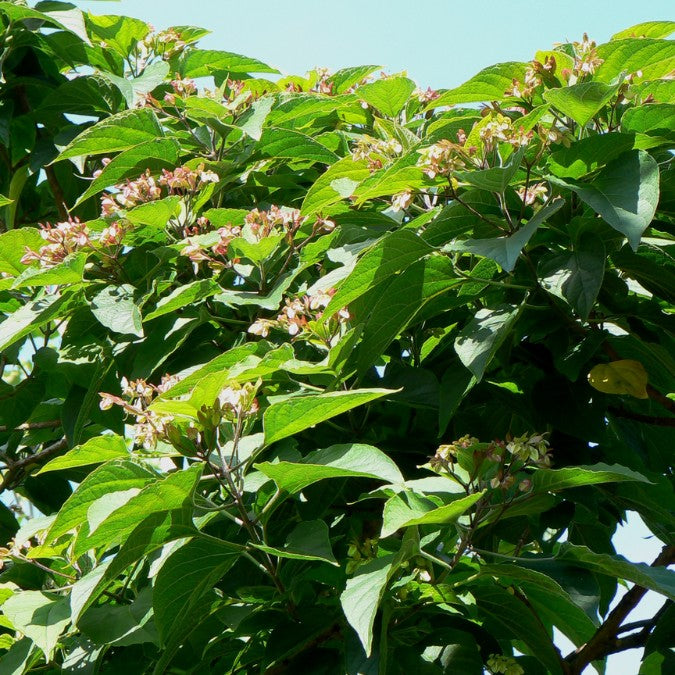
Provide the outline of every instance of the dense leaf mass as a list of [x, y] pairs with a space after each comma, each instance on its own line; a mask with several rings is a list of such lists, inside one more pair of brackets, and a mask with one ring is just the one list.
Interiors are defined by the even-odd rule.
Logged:
[[[670, 463], [675, 422], [673, 308], [675, 281], [675, 94], [673, 22], [641, 23], [599, 46], [587, 38], [537, 53], [531, 62], [497, 64], [450, 91], [419, 90], [405, 74], [383, 74], [374, 65], [288, 77], [256, 59], [197, 46], [206, 31], [184, 25], [157, 32], [136, 18], [90, 15], [66, 3], [0, 2], [0, 374], [0, 545], [0, 672], [157, 673], [576, 673], [620, 650], [644, 646], [643, 674], [672, 672], [674, 505]], [[611, 538], [628, 511], [636, 511], [665, 548], [651, 566], [617, 556]], [[665, 602], [653, 618], [632, 625], [625, 619], [649, 589]], [[554, 627], [576, 645], [567, 655], [553, 642]], [[633, 586], [618, 605], [612, 603], [622, 583]]]

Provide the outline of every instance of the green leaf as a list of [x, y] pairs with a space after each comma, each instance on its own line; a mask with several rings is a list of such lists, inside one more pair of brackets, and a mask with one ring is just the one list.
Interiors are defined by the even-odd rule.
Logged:
[[382, 480], [391, 483], [401, 483], [404, 479], [394, 462], [382, 452], [373, 446], [358, 444], [342, 444], [312, 452], [300, 462], [292, 462], [282, 461], [277, 463], [265, 462], [254, 465], [257, 469], [270, 478], [282, 489], [292, 494], [300, 491], [309, 485], [327, 478], [361, 477]]
[[269, 96], [258, 99], [253, 103], [248, 112], [242, 117], [242, 122], [238, 124], [239, 128], [250, 137], [257, 141], [261, 141], [263, 126], [274, 103], [274, 99]]
[[[75, 554], [79, 556], [91, 549], [104, 545], [110, 546], [112, 542], [123, 541], [130, 532], [150, 514], [173, 511], [192, 504], [193, 494], [202, 472], [203, 465], [196, 464], [187, 469], [171, 473], [165, 478], [142, 487], [139, 493], [132, 496], [109, 514], [102, 518], [100, 525], [94, 529], [91, 524], [81, 530], [74, 547]], [[87, 509], [87, 519], [91, 520], [93, 504]], [[111, 492], [122, 492], [116, 488], [115, 490], [108, 489], [108, 500]], [[130, 489], [138, 489], [137, 485]]]
[[310, 520], [299, 523], [289, 535], [283, 549], [263, 545], [253, 544], [254, 547], [278, 557], [302, 560], [314, 560], [323, 561], [338, 566], [338, 562], [334, 556], [330, 542], [328, 526], [321, 520]]
[[169, 64], [164, 61], [160, 61], [151, 64], [145, 68], [142, 74], [138, 77], [129, 79], [116, 76], [110, 73], [102, 73], [101, 76], [108, 80], [119, 89], [129, 108], [136, 108], [140, 104], [144, 103], [147, 95], [151, 93], [154, 89], [165, 81], [170, 69]]
[[452, 524], [482, 497], [485, 491], [481, 491], [453, 501], [440, 507], [430, 500], [419, 496], [411, 492], [402, 492], [391, 497], [384, 505], [382, 530], [380, 536], [384, 538], [390, 536], [402, 528], [420, 525], [443, 525]]
[[569, 593], [556, 581], [544, 573], [534, 570], [509, 564], [481, 565], [481, 574], [493, 576], [501, 583], [510, 582], [524, 590], [530, 602], [534, 604], [538, 615], [557, 627], [578, 646], [588, 641], [596, 631], [596, 626], [582, 609], [574, 603]]
[[506, 237], [498, 237], [483, 239], [473, 239], [457, 240], [443, 247], [443, 250], [468, 252], [486, 257], [496, 261], [505, 271], [509, 272], [513, 271], [521, 252], [540, 225], [560, 209], [564, 203], [564, 199], [556, 199], [542, 208], [523, 226], [514, 233]]
[[325, 315], [330, 316], [341, 308], [346, 306], [365, 293], [371, 288], [391, 277], [434, 250], [419, 237], [408, 230], [398, 230], [384, 236], [359, 259], [353, 270], [338, 288], [325, 310]]
[[36, 660], [35, 655], [39, 653], [33, 641], [27, 637], [23, 637], [15, 642], [9, 649], [0, 659], [0, 667], [5, 675], [23, 675], [34, 661]]
[[610, 83], [623, 73], [642, 73], [637, 81], [658, 79], [666, 76], [675, 69], [675, 45], [672, 41], [647, 38], [628, 38], [609, 42], [597, 47], [597, 57], [603, 60], [592, 77], [594, 81]]
[[615, 482], [634, 481], [646, 483], [651, 482], [642, 475], [618, 464], [610, 465], [600, 463], [592, 466], [580, 466], [558, 469], [539, 469], [532, 475], [533, 491], [538, 492], [555, 492], [565, 489], [588, 485]]
[[54, 541], [62, 535], [77, 527], [86, 521], [89, 508], [97, 499], [106, 494], [136, 488], [141, 488], [157, 479], [156, 474], [128, 460], [115, 460], [106, 463], [87, 476], [60, 509], [45, 538], [46, 544]]
[[619, 40], [629, 38], [654, 38], [659, 39], [669, 37], [675, 30], [675, 22], [671, 21], [649, 21], [640, 23], [616, 33], [612, 36], [611, 40]]
[[471, 593], [475, 597], [480, 614], [486, 617], [488, 625], [493, 625], [502, 634], [521, 640], [529, 649], [532, 654], [547, 668], [547, 672], [557, 675], [562, 673], [559, 660], [551, 638], [525, 603], [504, 589], [495, 584], [487, 585], [483, 584], [472, 586]]
[[169, 294], [161, 298], [153, 311], [147, 314], [144, 319], [146, 322], [158, 317], [175, 311], [188, 305], [192, 305], [221, 291], [221, 287], [212, 279], [201, 279], [178, 287]]
[[38, 591], [24, 591], [16, 593], [2, 604], [2, 611], [10, 620], [16, 629], [32, 640], [43, 651], [47, 662], [51, 661], [60, 635], [70, 623], [70, 610], [67, 598]]
[[555, 181], [570, 189], [599, 214], [612, 227], [626, 236], [633, 250], [637, 250], [642, 234], [652, 221], [659, 201], [659, 170], [657, 162], [646, 152], [641, 150], [634, 150], [623, 154], [603, 168], [591, 183], [566, 183], [559, 180]]
[[36, 288], [51, 285], [67, 285], [80, 283], [83, 279], [84, 270], [88, 255], [86, 252], [77, 252], [69, 255], [60, 263], [55, 266], [50, 268], [32, 267], [24, 270], [17, 278], [11, 288], [18, 288], [31, 287]]
[[240, 547], [235, 547], [223, 541], [210, 537], [198, 537], [178, 549], [167, 558], [156, 577], [153, 598], [153, 604], [155, 621], [163, 646], [168, 647], [184, 638], [195, 627], [196, 614], [201, 610], [200, 603], [203, 597], [236, 561], [240, 553]]
[[383, 352], [386, 348], [420, 311], [426, 303], [462, 281], [457, 276], [449, 259], [441, 256], [433, 256], [412, 264], [402, 273], [394, 278], [391, 283], [373, 295], [374, 303], [366, 307], [356, 308], [355, 319], [364, 321], [361, 343], [355, 354], [356, 365], [359, 372], [364, 373]]
[[231, 241], [228, 246], [228, 254], [232, 257], [243, 257], [257, 265], [262, 263], [279, 250], [279, 245], [285, 238], [285, 234], [281, 233], [276, 235], [272, 234], [263, 238], [259, 241], [249, 241], [243, 237], [239, 237]]
[[158, 643], [157, 631], [152, 621], [152, 588], [148, 586], [142, 590], [134, 600], [129, 604], [114, 606], [102, 606], [89, 609], [79, 620], [78, 629], [95, 643], [119, 647], [147, 643]]
[[331, 164], [338, 160], [338, 156], [319, 142], [307, 135], [293, 130], [280, 128], [266, 128], [262, 133], [257, 148], [261, 152], [268, 156], [276, 158], [302, 159]]
[[75, 138], [59, 155], [56, 161], [78, 157], [116, 152], [126, 150], [142, 143], [155, 140], [164, 134], [154, 112], [146, 108], [128, 110], [115, 114], [88, 128]]
[[400, 113], [415, 88], [415, 83], [406, 77], [388, 77], [390, 78], [379, 79], [374, 82], [360, 86], [356, 91], [356, 95], [361, 99], [388, 117], [394, 117]]
[[248, 73], [263, 73], [278, 74], [279, 71], [258, 60], [237, 54], [218, 50], [206, 50], [194, 49], [187, 52], [181, 64], [180, 71], [181, 77], [194, 78], [203, 77], [218, 73], [236, 75], [240, 75]]
[[623, 579], [666, 596], [672, 600], [675, 599], [675, 572], [663, 567], [653, 567], [643, 563], [632, 563], [626, 560], [623, 556], [595, 553], [585, 546], [578, 546], [564, 542], [556, 555], [556, 560], [564, 562], [615, 578]]
[[340, 597], [340, 601], [346, 618], [359, 637], [367, 656], [371, 655], [373, 638], [373, 626], [379, 605], [385, 592], [386, 586], [395, 569], [394, 565], [395, 555], [389, 555], [371, 561], [359, 567], [355, 575], [347, 581], [346, 587]]
[[505, 96], [505, 91], [513, 87], [513, 78], [523, 82], [526, 69], [530, 64], [521, 62], [506, 62], [485, 68], [469, 80], [458, 87], [445, 92], [438, 98], [430, 103], [429, 107], [436, 108], [449, 105], [496, 100], [502, 100]]
[[355, 85], [360, 84], [363, 80], [374, 72], [382, 67], [374, 65], [359, 66], [344, 68], [336, 72], [329, 78], [329, 82], [333, 84], [335, 94], [341, 94]]
[[136, 179], [147, 170], [158, 171], [162, 168], [174, 168], [178, 162], [180, 147], [176, 139], [166, 138], [159, 138], [138, 144], [116, 156], [89, 185], [76, 202], [76, 206], [97, 193], [116, 184], [125, 178]]
[[[634, 147], [635, 139], [633, 134], [613, 133], [600, 134], [584, 138], [574, 143], [568, 148], [562, 148], [550, 154], [547, 160], [548, 168], [556, 177], [577, 179], [595, 171], [602, 166]], [[643, 110], [643, 108], [636, 108], [625, 112], [621, 122], [633, 110]]]
[[431, 184], [418, 165], [419, 155], [415, 150], [395, 161], [385, 168], [376, 171], [357, 186], [354, 187], [353, 195], [355, 199], [355, 204], [360, 205], [369, 200], [384, 196], [389, 196], [409, 190], [424, 188]]
[[544, 99], [555, 107], [558, 111], [571, 118], [580, 125], [584, 126], [608, 103], [618, 90], [618, 85], [613, 86], [593, 81], [560, 88], [548, 89], [544, 94]]
[[653, 103], [648, 105], [630, 108], [621, 116], [621, 129], [625, 132], [634, 132], [640, 134], [645, 134], [651, 137], [660, 137], [667, 143], [672, 143], [675, 138], [675, 104], [669, 103]]
[[134, 287], [127, 284], [119, 286], [108, 286], [93, 297], [91, 307], [91, 311], [102, 325], [114, 332], [126, 335], [131, 334], [143, 338], [142, 318], [138, 307], [133, 300]]
[[4, 233], [0, 234], [0, 273], [5, 273], [14, 276], [21, 274], [27, 269], [26, 265], [20, 262], [25, 253], [27, 248], [36, 251], [40, 249], [46, 242], [42, 237], [38, 229], [30, 227], [24, 227], [19, 229], [14, 229]]
[[291, 398], [272, 405], [265, 411], [263, 419], [266, 445], [296, 434], [302, 431], [331, 418], [381, 397], [393, 393], [386, 389], [360, 389], [362, 390], [340, 391]]
[[671, 257], [664, 251], [651, 247], [641, 246], [636, 254], [625, 247], [611, 255], [612, 262], [628, 277], [636, 280], [648, 291], [670, 303], [675, 303], [675, 265]]
[[455, 350], [461, 361], [471, 372], [477, 381], [481, 380], [484, 373], [498, 349], [508, 336], [511, 328], [518, 316], [519, 311], [511, 306], [502, 306], [493, 310], [485, 308], [478, 311], [475, 316], [457, 337], [454, 344]]
[[149, 225], [163, 232], [170, 220], [181, 214], [181, 198], [174, 195], [155, 201], [140, 204], [134, 207], [126, 213], [126, 219], [135, 225]]
[[308, 191], [302, 204], [301, 209], [302, 215], [307, 216], [322, 212], [327, 207], [351, 195], [362, 180], [371, 175], [365, 160], [354, 161], [351, 157], [346, 157], [332, 165], [325, 173], [321, 175]]
[[88, 30], [93, 37], [105, 42], [108, 46], [124, 58], [130, 55], [137, 42], [142, 41], [150, 31], [149, 25], [138, 19], [124, 16], [110, 15], [98, 15], [86, 14], [86, 21]]
[[102, 463], [111, 460], [125, 458], [129, 455], [124, 438], [116, 435], [96, 436], [69, 451], [69, 452], [46, 463], [35, 475], [38, 475], [52, 471], [66, 470], [72, 468]]
[[466, 171], [459, 171], [452, 173], [459, 181], [467, 183], [479, 189], [491, 192], [503, 193], [506, 188], [517, 173], [525, 153], [525, 147], [513, 153], [506, 164], [502, 167], [496, 167], [482, 170]]
[[594, 305], [604, 277], [605, 267], [605, 248], [601, 239], [593, 234], [587, 233], [580, 238], [572, 252], [559, 254], [555, 256], [542, 265], [540, 272], [543, 287], [553, 294], [567, 301], [578, 313], [582, 319], [587, 319]]

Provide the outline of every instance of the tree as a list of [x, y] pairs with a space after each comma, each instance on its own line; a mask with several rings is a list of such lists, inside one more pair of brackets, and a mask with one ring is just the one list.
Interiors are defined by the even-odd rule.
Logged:
[[[406, 76], [377, 74], [372, 66], [286, 77], [256, 59], [196, 46], [205, 30], [183, 26], [156, 33], [136, 18], [86, 15], [70, 4], [0, 2], [3, 29], [0, 176], [3, 216], [0, 238], [2, 538], [6, 543], [0, 580], [0, 670], [61, 672], [576, 673], [618, 651], [644, 646], [643, 674], [672, 671], [673, 555], [672, 428], [675, 424], [672, 300], [675, 276], [673, 129], [673, 21], [631, 27], [599, 47], [587, 38], [538, 53], [532, 62], [495, 64], [452, 91], [420, 91]], [[665, 548], [651, 566], [629, 562], [614, 552], [612, 535], [629, 510], [637, 512]], [[626, 622], [648, 589], [663, 595], [664, 604], [650, 621]], [[554, 626], [578, 647], [564, 655], [552, 639]], [[610, 611], [620, 583], [631, 588]], [[213, 89], [198, 88], [193, 79], [208, 78]]]

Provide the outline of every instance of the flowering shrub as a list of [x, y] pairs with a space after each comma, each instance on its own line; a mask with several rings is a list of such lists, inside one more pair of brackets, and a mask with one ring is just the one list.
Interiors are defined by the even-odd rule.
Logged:
[[[311, 673], [577, 674], [623, 649], [644, 647], [643, 673], [665, 672], [670, 661], [674, 549], [666, 545], [650, 567], [617, 556], [611, 538], [629, 511], [637, 511], [656, 538], [669, 545], [675, 529], [669, 448], [675, 419], [672, 308], [674, 280], [672, 22], [643, 23], [598, 46], [587, 37], [537, 54], [532, 61], [497, 64], [453, 90], [421, 90], [403, 73], [388, 75], [368, 66], [285, 77], [256, 59], [197, 46], [205, 31], [184, 25], [159, 32], [132, 18], [86, 15], [65, 3], [0, 3], [3, 115], [0, 161], [0, 531], [0, 672]], [[665, 597], [662, 608], [637, 624], [629, 616], [648, 590]], [[575, 645], [561, 650], [559, 633]], [[619, 584], [631, 587], [617, 603]]]

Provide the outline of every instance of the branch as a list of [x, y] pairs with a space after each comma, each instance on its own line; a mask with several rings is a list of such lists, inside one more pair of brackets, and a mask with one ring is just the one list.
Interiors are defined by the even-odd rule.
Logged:
[[28, 422], [24, 423], [16, 427], [9, 427], [5, 425], [0, 425], [0, 432], [27, 430], [31, 430], [51, 428], [57, 428], [63, 423], [59, 420], [46, 420], [48, 421]]
[[0, 494], [8, 489], [13, 489], [23, 476], [24, 470], [32, 464], [39, 463], [59, 453], [68, 446], [66, 438], [63, 438], [49, 446], [42, 451], [31, 455], [25, 458], [9, 464], [5, 473], [0, 482]]
[[609, 412], [616, 416], [635, 420], [644, 423], [658, 426], [675, 427], [675, 417], [665, 417], [651, 416], [633, 412], [622, 407], [617, 407], [611, 406], [607, 408]]
[[[587, 643], [574, 652], [570, 653], [564, 660], [570, 664], [569, 675], [577, 675], [582, 673], [585, 667], [593, 661], [603, 658], [610, 654], [642, 644], [641, 640], [646, 640], [652, 627], [648, 626], [635, 636], [628, 636], [618, 640], [617, 636], [621, 631], [621, 625], [628, 615], [637, 605], [641, 601], [648, 589], [635, 584], [621, 599], [592, 637]], [[660, 554], [654, 561], [651, 566], [667, 566], [675, 561], [675, 546], [664, 546]], [[632, 644], [637, 640], [637, 645]]]

